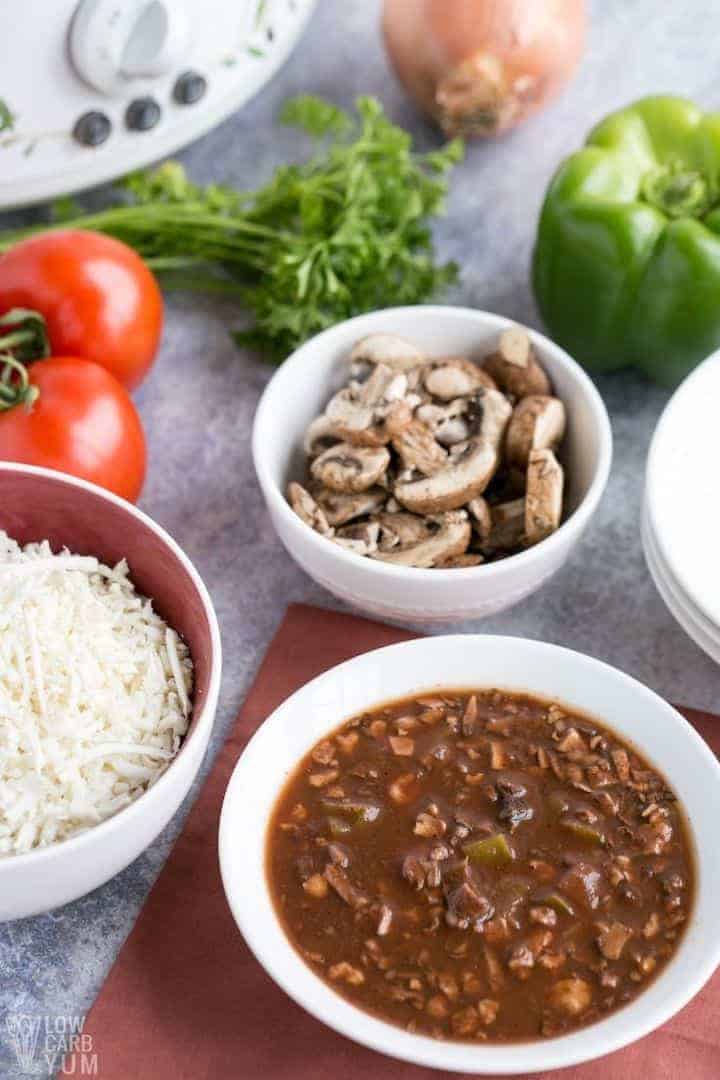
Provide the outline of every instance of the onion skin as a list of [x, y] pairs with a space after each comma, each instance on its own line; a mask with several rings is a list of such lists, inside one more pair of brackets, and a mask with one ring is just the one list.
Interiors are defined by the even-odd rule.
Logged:
[[383, 28], [387, 50], [398, 76], [412, 98], [450, 136], [492, 136], [510, 130], [536, 113], [565, 86], [576, 68], [583, 51], [586, 25], [586, 0], [384, 0]]

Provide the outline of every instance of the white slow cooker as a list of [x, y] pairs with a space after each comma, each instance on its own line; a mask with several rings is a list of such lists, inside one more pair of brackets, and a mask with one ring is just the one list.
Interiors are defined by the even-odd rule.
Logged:
[[281, 66], [298, 39], [317, 0], [23, 0], [21, 17], [17, 5], [0, 1], [0, 209], [29, 204], [104, 182], [173, 152], [213, 127], [257, 92]]

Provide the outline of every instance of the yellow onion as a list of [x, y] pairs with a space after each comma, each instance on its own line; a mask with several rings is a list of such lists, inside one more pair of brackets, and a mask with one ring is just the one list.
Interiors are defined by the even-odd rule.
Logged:
[[422, 109], [433, 118], [448, 135], [487, 136], [508, 131], [539, 110], [568, 82], [582, 55], [586, 22], [585, 0], [385, 0], [383, 27], [388, 52], [401, 82]]

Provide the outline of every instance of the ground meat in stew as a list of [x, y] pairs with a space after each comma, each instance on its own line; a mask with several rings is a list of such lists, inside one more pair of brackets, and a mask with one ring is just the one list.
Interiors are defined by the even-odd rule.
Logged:
[[693, 900], [693, 864], [682, 813], [664, 779], [633, 750], [593, 720], [532, 697], [491, 690], [446, 692], [400, 701], [355, 718], [313, 748], [288, 781], [272, 814], [267, 841], [267, 872], [274, 903], [290, 941], [318, 975], [357, 1006], [406, 1029], [446, 1039], [502, 1042], [555, 1036], [591, 1022], [632, 1000], [665, 965], [677, 946]]

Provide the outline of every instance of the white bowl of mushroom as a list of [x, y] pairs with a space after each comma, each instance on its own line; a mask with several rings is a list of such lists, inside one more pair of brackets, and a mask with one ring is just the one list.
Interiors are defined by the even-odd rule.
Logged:
[[253, 455], [257, 475], [276, 531], [287, 550], [308, 574], [342, 600], [372, 615], [403, 620], [465, 619], [487, 615], [513, 605], [538, 588], [563, 564], [597, 508], [608, 478], [612, 453], [611, 427], [603, 402], [589, 377], [563, 350], [539, 333], [519, 327], [501, 316], [470, 309], [430, 305], [383, 310], [351, 319], [312, 338], [287, 359], [267, 386], [257, 410], [253, 433]]

